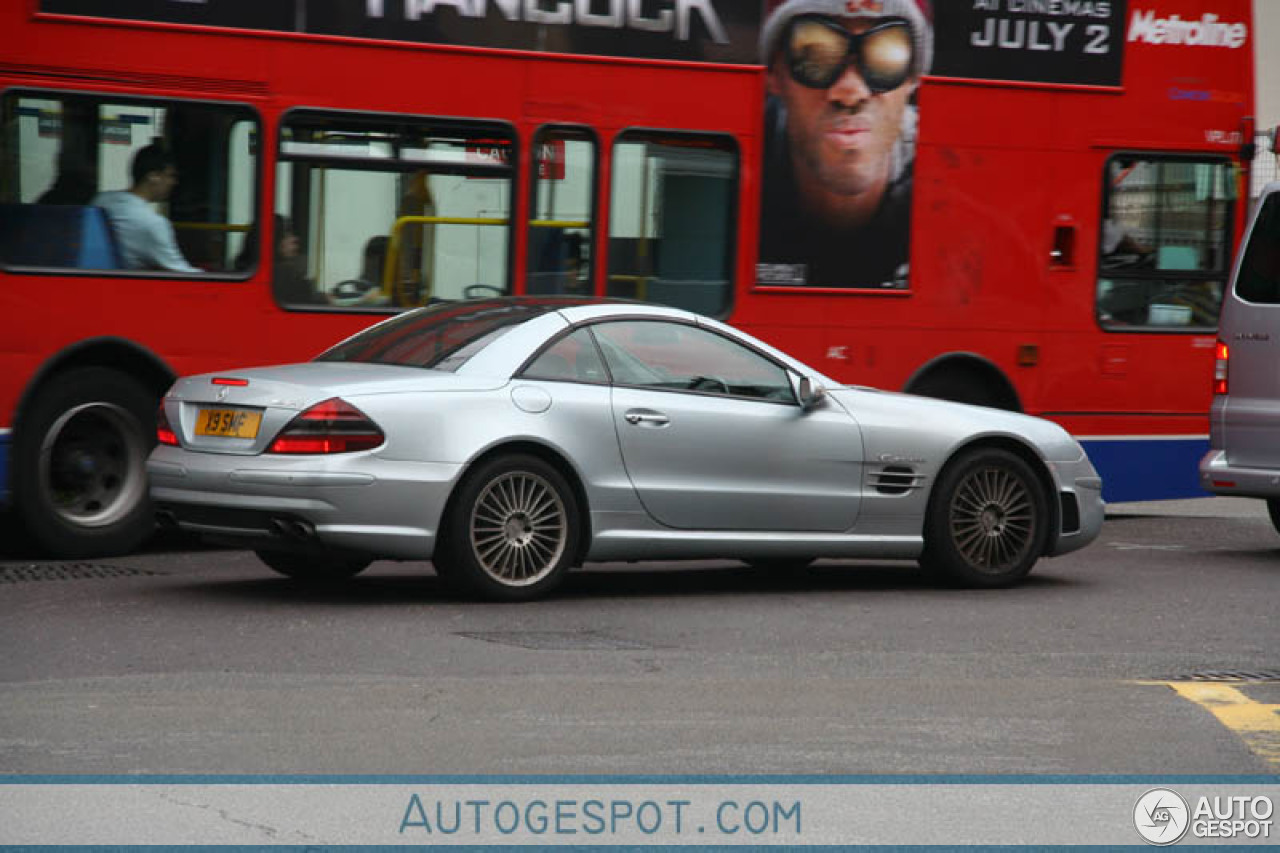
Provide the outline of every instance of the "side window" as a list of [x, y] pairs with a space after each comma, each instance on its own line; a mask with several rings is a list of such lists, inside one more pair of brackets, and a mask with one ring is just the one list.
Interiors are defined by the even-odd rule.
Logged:
[[595, 140], [587, 131], [575, 128], [542, 128], [534, 138], [533, 151], [536, 170], [530, 207], [528, 292], [534, 294], [592, 294], [591, 264], [593, 239], [593, 210], [597, 149]]
[[1230, 262], [1230, 227], [1235, 199], [1234, 175], [1229, 161], [1167, 157], [1153, 158], [1124, 155], [1111, 158], [1106, 165], [1098, 257], [1097, 314], [1100, 326], [1111, 331], [1176, 330], [1202, 332], [1216, 328]]
[[277, 301], [286, 305], [409, 307], [433, 302], [500, 295], [508, 292], [514, 134], [506, 125], [456, 120], [374, 116], [297, 111], [287, 114], [282, 125], [275, 206], [274, 279]]
[[1242, 260], [1236, 286], [1236, 293], [1241, 299], [1258, 304], [1280, 304], [1280, 193], [1274, 193], [1268, 196], [1253, 226]]
[[241, 260], [252, 252], [258, 169], [256, 148], [261, 126], [246, 106], [10, 90], [0, 104], [4, 125], [0, 132], [0, 262], [5, 265], [88, 270], [156, 271], [189, 275], [242, 275]]
[[738, 154], [730, 137], [630, 130], [620, 135], [613, 147], [610, 195], [608, 294], [680, 307], [708, 315], [723, 314], [729, 306], [733, 265]]
[[786, 402], [795, 402], [787, 371], [768, 358], [721, 335], [692, 325], [659, 321], [636, 320], [604, 323], [591, 326], [616, 383], [659, 389], [696, 392]]
[[599, 383], [608, 382], [608, 375], [589, 331], [584, 328], [570, 333], [555, 343], [535, 359], [523, 373], [524, 378], [531, 379]]

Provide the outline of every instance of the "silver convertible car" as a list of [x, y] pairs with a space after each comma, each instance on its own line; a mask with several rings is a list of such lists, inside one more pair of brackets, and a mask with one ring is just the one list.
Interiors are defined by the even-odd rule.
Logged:
[[356, 574], [376, 559], [431, 560], [441, 577], [487, 599], [520, 600], [545, 594], [584, 561], [730, 558], [781, 569], [832, 557], [915, 560], [952, 582], [981, 587], [1007, 586], [1024, 577], [1040, 557], [1063, 554], [1092, 542], [1102, 525], [1101, 481], [1079, 444], [1054, 423], [1024, 415], [857, 387], [842, 387], [776, 349], [721, 323], [684, 311], [634, 303], [517, 297], [443, 304], [392, 317], [334, 346], [310, 362], [180, 378], [159, 410], [158, 443], [147, 466], [161, 523], [248, 545], [268, 567], [293, 578], [330, 581]]

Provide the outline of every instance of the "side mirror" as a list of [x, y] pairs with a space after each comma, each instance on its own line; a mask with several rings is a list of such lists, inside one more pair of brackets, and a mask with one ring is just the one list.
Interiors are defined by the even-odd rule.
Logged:
[[809, 376], [801, 376], [793, 380], [796, 398], [803, 411], [810, 411], [826, 397], [826, 390]]

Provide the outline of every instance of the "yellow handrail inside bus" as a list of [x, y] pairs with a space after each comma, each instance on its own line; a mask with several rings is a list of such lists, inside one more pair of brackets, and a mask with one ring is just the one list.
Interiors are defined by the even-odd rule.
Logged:
[[531, 220], [528, 224], [532, 227], [551, 228], [549, 227], [566, 228], [579, 228], [584, 229], [590, 227], [590, 221], [582, 220]]
[[[402, 297], [402, 304], [408, 304], [407, 295], [402, 293], [393, 294], [393, 290], [398, 290], [398, 284], [395, 280], [394, 271], [399, 268], [398, 259], [401, 242], [401, 233], [405, 225], [417, 225], [440, 224], [490, 226], [509, 225], [509, 219], [503, 218], [432, 216], [402, 216], [395, 220], [392, 226], [382, 273], [382, 290], [388, 301], [394, 301], [393, 296], [398, 295]], [[431, 282], [427, 282], [418, 304], [425, 304], [429, 298]]]

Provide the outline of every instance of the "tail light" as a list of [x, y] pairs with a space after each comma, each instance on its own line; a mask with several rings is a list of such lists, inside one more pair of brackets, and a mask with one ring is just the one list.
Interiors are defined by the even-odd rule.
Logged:
[[156, 423], [156, 435], [158, 443], [162, 445], [179, 446], [179, 443], [176, 434], [172, 428], [166, 414], [163, 401], [157, 410]]
[[1216, 355], [1214, 372], [1213, 393], [1217, 395], [1226, 395], [1228, 391], [1229, 346], [1225, 343], [1219, 340], [1216, 345]]
[[372, 420], [350, 404], [338, 398], [332, 398], [315, 405], [293, 418], [270, 445], [267, 452], [277, 454], [326, 454], [352, 452], [371, 449], [380, 446], [385, 440], [384, 434]]

